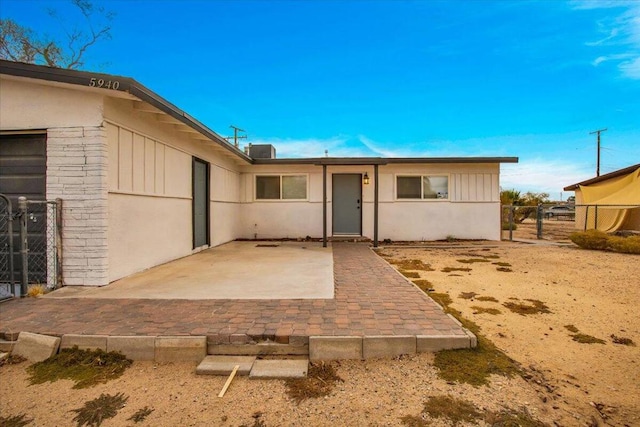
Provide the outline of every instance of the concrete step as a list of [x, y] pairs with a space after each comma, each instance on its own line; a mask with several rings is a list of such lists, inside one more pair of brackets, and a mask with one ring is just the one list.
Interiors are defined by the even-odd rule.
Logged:
[[268, 360], [256, 360], [254, 363], [249, 376], [252, 379], [278, 379], [299, 378], [303, 378], [307, 376], [308, 370], [309, 360], [305, 358], [306, 359], [299, 359], [277, 360], [272, 359]]
[[221, 344], [207, 343], [207, 355], [236, 355], [259, 356], [273, 355], [278, 356], [298, 355], [305, 356], [309, 355], [309, 348], [308, 344], [302, 344], [298, 345], [290, 344], [282, 344], [269, 341], [264, 342], [241, 344]]
[[274, 379], [303, 378], [307, 376], [309, 362], [309, 358], [283, 359], [258, 359], [253, 356], [232, 356], [217, 355], [205, 357], [196, 369], [196, 375], [209, 375], [226, 376], [230, 375], [236, 365], [240, 366], [235, 375], [248, 376], [253, 379]]
[[10, 353], [15, 345], [17, 341], [10, 341], [8, 340], [0, 339], [0, 352]]
[[233, 356], [216, 355], [205, 357], [196, 368], [196, 375], [213, 375], [228, 376], [233, 370], [236, 365], [240, 365], [236, 374], [245, 376], [249, 374], [256, 360], [256, 356]]

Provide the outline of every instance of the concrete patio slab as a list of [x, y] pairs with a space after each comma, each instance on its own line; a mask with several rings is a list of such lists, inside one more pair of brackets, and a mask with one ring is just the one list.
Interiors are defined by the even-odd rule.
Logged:
[[249, 374], [257, 357], [252, 356], [224, 356], [217, 355], [205, 357], [196, 369], [196, 374], [201, 375], [219, 375], [228, 376], [232, 371], [236, 364], [240, 366], [236, 374], [245, 376]]
[[256, 360], [254, 363], [249, 376], [253, 379], [276, 379], [299, 378], [303, 378], [307, 376], [309, 359], [300, 359], [298, 360]]
[[252, 241], [229, 243], [174, 261], [150, 269], [116, 281], [104, 287], [64, 287], [46, 295], [45, 298], [100, 298], [129, 299], [324, 299], [334, 297], [333, 260], [331, 248], [323, 248], [320, 242], [272, 242], [268, 244]]

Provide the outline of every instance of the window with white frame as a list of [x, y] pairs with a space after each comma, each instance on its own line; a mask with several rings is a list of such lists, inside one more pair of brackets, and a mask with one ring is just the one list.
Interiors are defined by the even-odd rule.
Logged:
[[396, 191], [397, 199], [436, 199], [445, 200], [449, 198], [448, 191], [449, 176], [443, 175], [414, 175], [400, 176], [396, 176]]
[[307, 175], [256, 175], [256, 190], [255, 194], [256, 200], [307, 200]]

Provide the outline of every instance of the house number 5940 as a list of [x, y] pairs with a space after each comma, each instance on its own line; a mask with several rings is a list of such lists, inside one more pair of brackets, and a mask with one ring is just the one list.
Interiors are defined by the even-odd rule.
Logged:
[[115, 80], [106, 80], [98, 78], [91, 78], [89, 84], [90, 87], [107, 88], [107, 89], [118, 90], [119, 86], [120, 86], [120, 82]]

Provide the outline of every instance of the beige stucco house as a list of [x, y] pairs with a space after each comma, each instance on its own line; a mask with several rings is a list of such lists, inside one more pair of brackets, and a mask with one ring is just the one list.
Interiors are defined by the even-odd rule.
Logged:
[[0, 164], [12, 166], [22, 176], [0, 177], [0, 192], [10, 189], [15, 197], [20, 191], [17, 178], [37, 189], [30, 197], [63, 200], [63, 280], [65, 285], [104, 285], [135, 272], [236, 239], [293, 238], [322, 238], [325, 243], [333, 236], [362, 236], [374, 240], [434, 240], [449, 237], [500, 240], [500, 213], [499, 182], [500, 164], [518, 162], [515, 157], [389, 158], [276, 158], [271, 147], [253, 146], [244, 152], [166, 100], [130, 78], [0, 61]]

